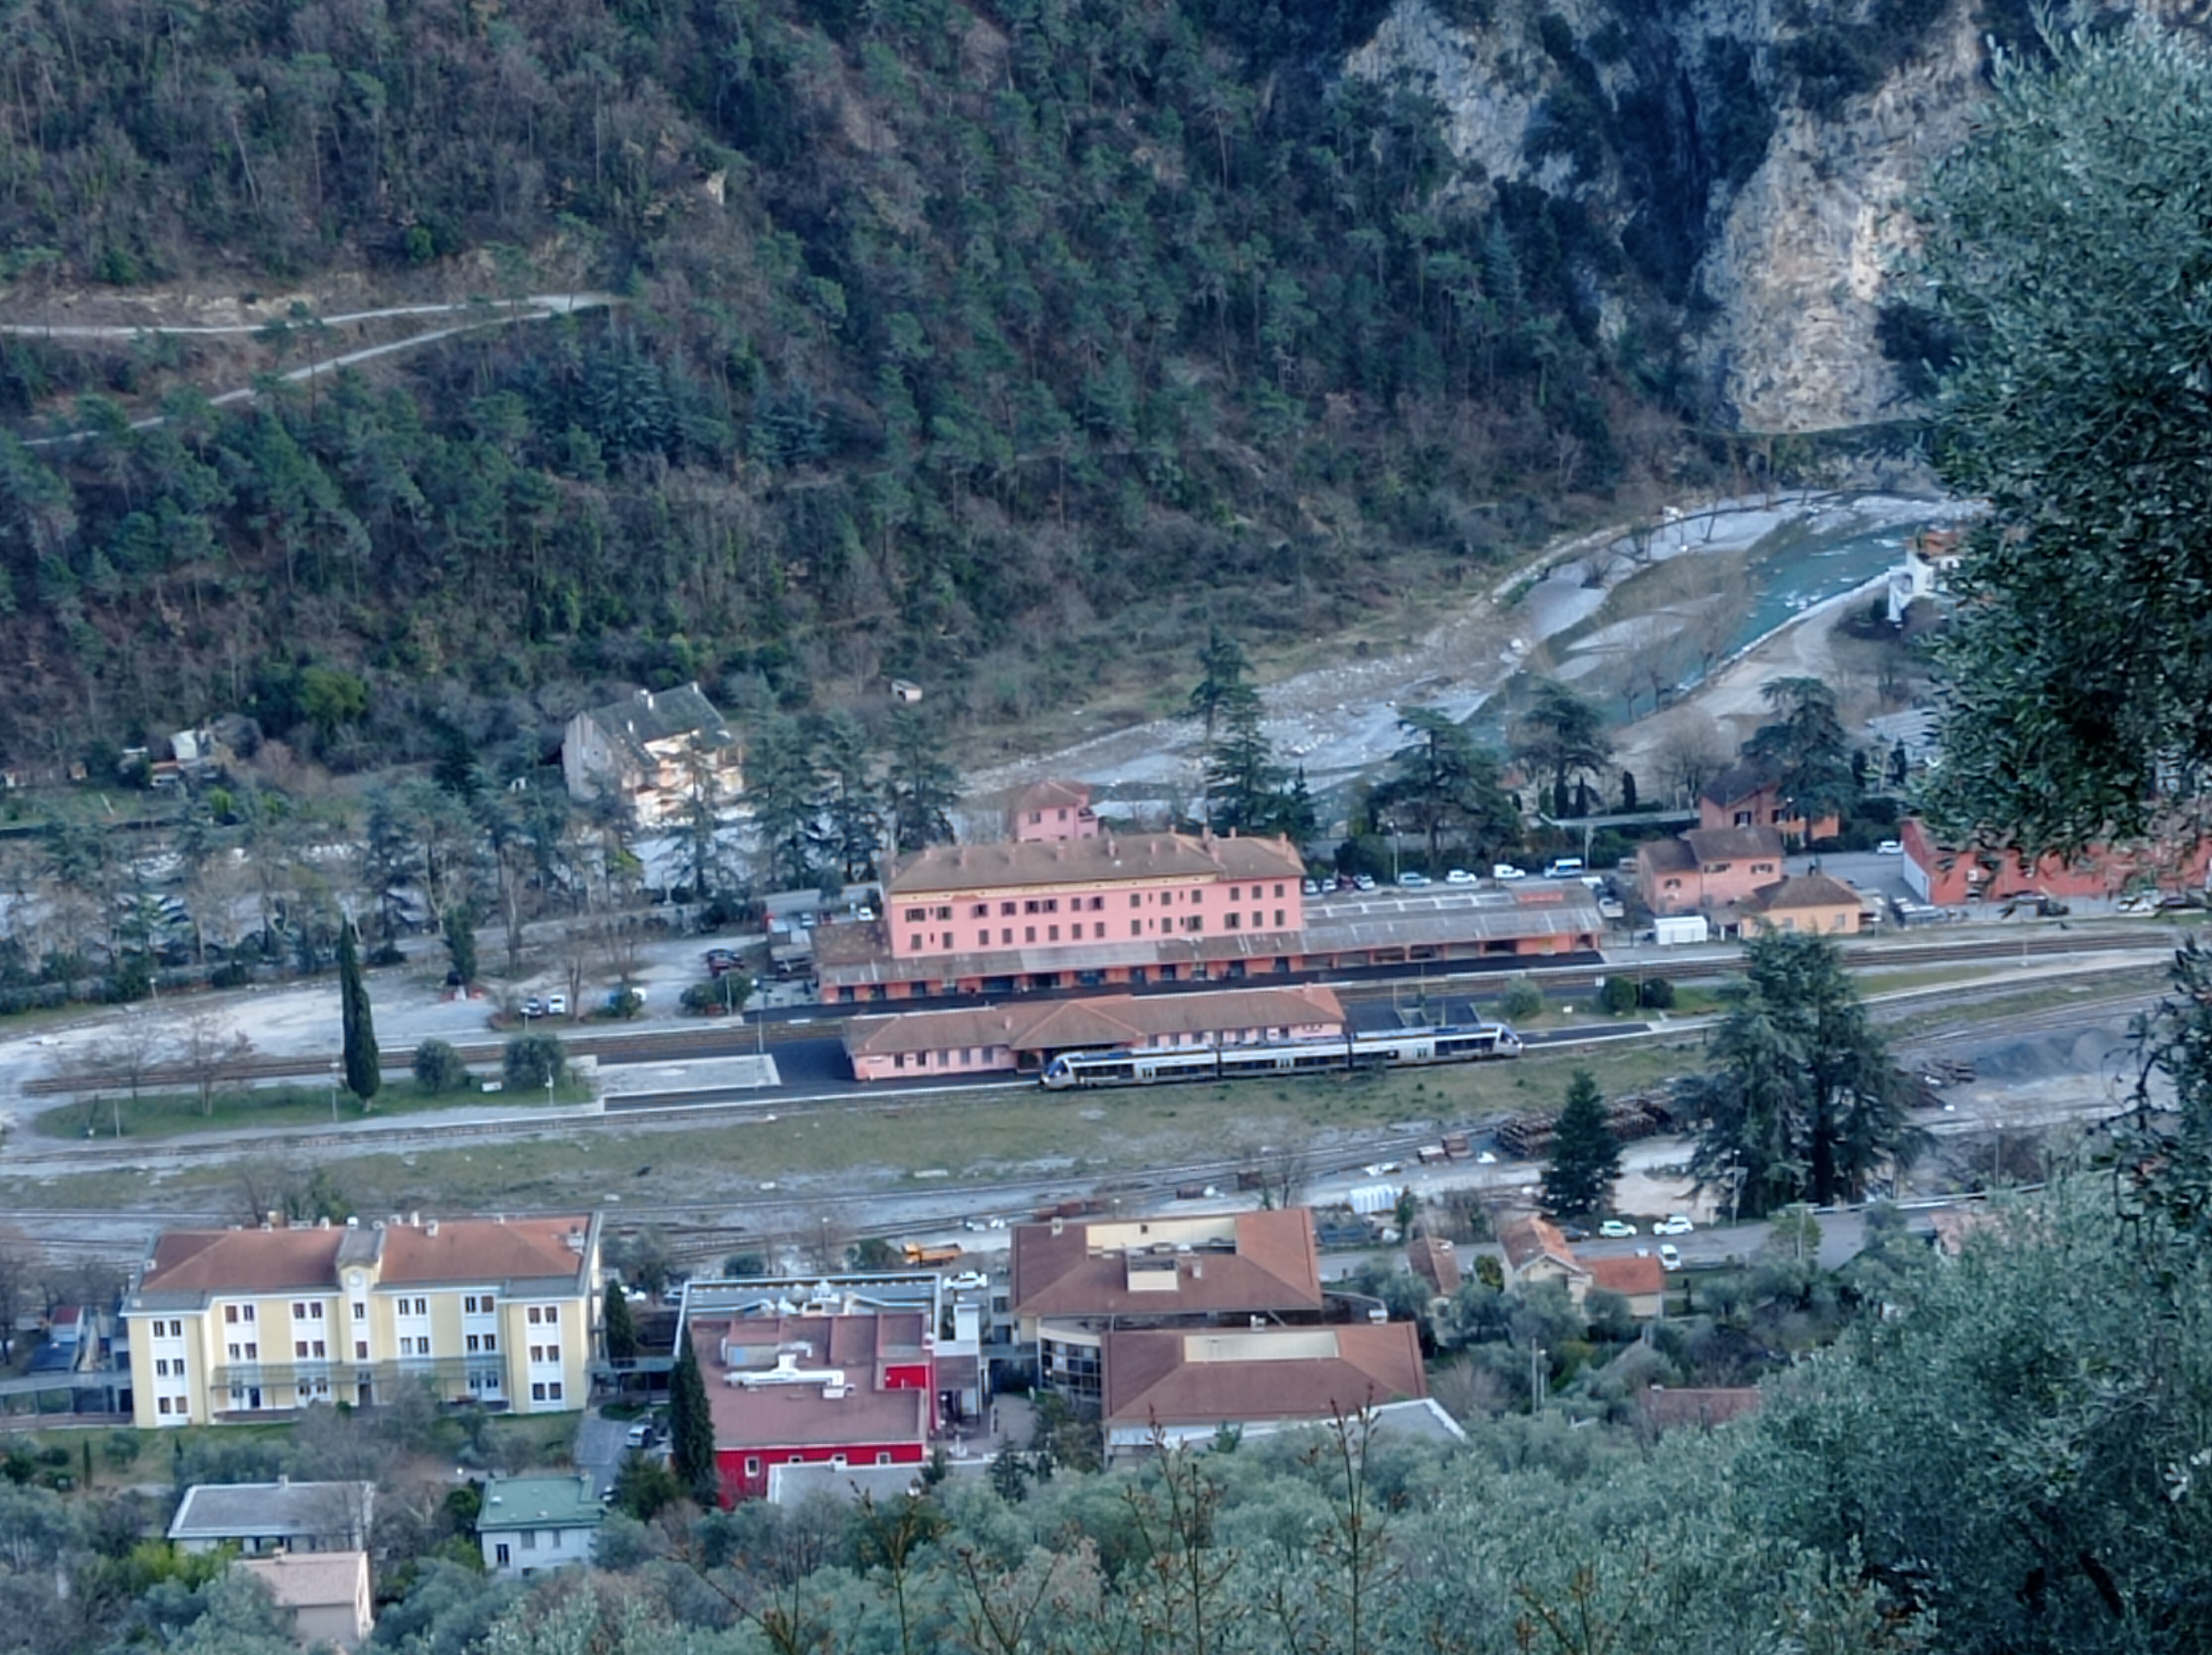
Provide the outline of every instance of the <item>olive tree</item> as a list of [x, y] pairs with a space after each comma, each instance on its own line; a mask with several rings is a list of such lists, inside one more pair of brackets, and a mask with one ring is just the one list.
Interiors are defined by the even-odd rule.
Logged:
[[2001, 61], [1974, 138], [1937, 170], [1925, 198], [1924, 292], [1955, 357], [1940, 377], [1936, 458], [1947, 482], [1990, 507], [1968, 538], [1955, 581], [1960, 606], [1940, 654], [1945, 672], [1944, 757], [1926, 800], [1952, 837], [2063, 849], [2113, 837], [2195, 841], [2212, 778], [2212, 470], [2203, 459], [2212, 404], [2206, 341], [2212, 325], [2212, 65], [2199, 46], [2143, 30], [2056, 40], [2047, 64]]

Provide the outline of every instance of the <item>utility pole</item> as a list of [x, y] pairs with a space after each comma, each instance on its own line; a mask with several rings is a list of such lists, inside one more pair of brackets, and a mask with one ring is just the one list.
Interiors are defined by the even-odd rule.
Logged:
[[1542, 1363], [1547, 1353], [1541, 1350], [1532, 1337], [1531, 1345], [1530, 1385], [1531, 1389], [1531, 1417], [1540, 1415], [1544, 1400], [1544, 1372]]

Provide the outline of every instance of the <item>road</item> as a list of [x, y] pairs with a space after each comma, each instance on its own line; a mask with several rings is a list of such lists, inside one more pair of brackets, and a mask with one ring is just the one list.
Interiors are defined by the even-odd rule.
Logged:
[[[419, 348], [465, 332], [618, 306], [625, 302], [618, 295], [585, 291], [562, 295], [536, 295], [509, 300], [407, 306], [309, 318], [295, 323], [283, 317], [269, 322], [198, 326], [0, 323], [0, 335], [58, 339], [126, 339], [148, 335], [210, 336], [254, 336], [281, 324], [301, 332], [405, 318], [460, 315], [467, 319], [313, 361], [278, 374], [283, 381], [303, 382], [387, 356]], [[87, 430], [26, 441], [25, 446], [36, 448], [94, 439], [100, 433]], [[209, 403], [221, 406], [258, 396], [258, 387], [250, 385], [211, 394]], [[130, 423], [129, 429], [143, 431], [163, 424], [166, 416], [152, 416]]]

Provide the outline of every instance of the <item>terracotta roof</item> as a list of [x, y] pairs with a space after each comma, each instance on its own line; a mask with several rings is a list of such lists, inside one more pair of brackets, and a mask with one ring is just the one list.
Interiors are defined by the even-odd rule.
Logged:
[[[596, 1215], [513, 1220], [447, 1220], [378, 1226], [164, 1232], [158, 1238], [133, 1291], [160, 1295], [254, 1294], [293, 1290], [333, 1291], [341, 1265], [356, 1263], [378, 1266], [378, 1287], [556, 1281], [573, 1284], [586, 1272]], [[583, 1249], [570, 1245], [571, 1237], [584, 1238]]]
[[1325, 1421], [1373, 1405], [1427, 1395], [1415, 1327], [1403, 1322], [1247, 1330], [1154, 1329], [1108, 1332], [1103, 1339], [1103, 1420], [1108, 1427], [1167, 1426], [1289, 1420]]
[[1780, 834], [1771, 827], [1692, 829], [1680, 836], [1702, 864], [1768, 856], [1779, 860], [1784, 853]]
[[938, 1012], [919, 1012], [848, 1020], [844, 1044], [848, 1056], [878, 1056], [899, 1052], [1000, 1045], [1020, 1050], [1059, 1050], [1124, 1045], [1168, 1034], [1235, 1031], [1322, 1023], [1341, 1027], [1345, 1013], [1334, 991], [1318, 986], [1137, 996], [1115, 995]]
[[1548, 1256], [1573, 1270], [1583, 1269], [1561, 1232], [1547, 1220], [1534, 1214], [1517, 1214], [1502, 1221], [1497, 1228], [1498, 1239], [1504, 1256], [1509, 1273], [1517, 1273], [1539, 1258]]
[[1091, 785], [1079, 781], [1048, 779], [1033, 784], [1017, 795], [1012, 809], [1019, 812], [1062, 808], [1080, 809], [1088, 807], [1092, 794]]
[[1160, 834], [1127, 836], [1104, 834], [1092, 839], [929, 847], [902, 861], [885, 884], [885, 903], [895, 904], [923, 893], [1191, 877], [1304, 879], [1304, 862], [1288, 840]]
[[1624, 1256], [1586, 1260], [1582, 1266], [1589, 1273], [1591, 1287], [1632, 1297], [1663, 1294], [1665, 1271], [1657, 1257]]
[[[791, 1446], [851, 1446], [924, 1441], [935, 1401], [927, 1389], [883, 1389], [885, 1364], [926, 1361], [931, 1353], [929, 1317], [925, 1311], [890, 1311], [833, 1315], [698, 1319], [687, 1326], [706, 1383], [718, 1450]], [[842, 1386], [820, 1379], [745, 1385], [731, 1383], [732, 1374], [769, 1373], [786, 1354], [802, 1373], [841, 1373]]]
[[[1316, 1310], [1322, 1306], [1317, 1244], [1305, 1208], [1205, 1216], [1018, 1226], [1012, 1232], [1012, 1305], [1016, 1315], [1083, 1317], [1137, 1314], [1209, 1314]], [[1172, 1271], [1172, 1285], [1132, 1286], [1133, 1278], [1164, 1278]]]
[[232, 1231], [168, 1231], [160, 1234], [139, 1282], [146, 1291], [249, 1293], [296, 1288], [327, 1288], [336, 1282], [335, 1262], [345, 1230], [240, 1230]]
[[1711, 1427], [1759, 1409], [1762, 1394], [1755, 1387], [1675, 1388], [1654, 1386], [1641, 1394], [1640, 1403], [1644, 1420], [1654, 1427], [1661, 1430], [1685, 1426]]
[[500, 1220], [442, 1220], [434, 1234], [429, 1226], [386, 1226], [380, 1280], [384, 1285], [453, 1283], [576, 1277], [583, 1265], [583, 1254], [570, 1244], [570, 1238], [588, 1235], [592, 1220], [583, 1216]]
[[363, 1549], [331, 1552], [282, 1553], [270, 1556], [240, 1560], [236, 1566], [264, 1583], [276, 1604], [295, 1609], [354, 1605], [364, 1596], [368, 1576], [368, 1556]]
[[1697, 854], [1683, 838], [1679, 837], [1648, 842], [1638, 849], [1637, 855], [1640, 862], [1656, 873], [1695, 872], [1700, 865]]
[[1862, 902], [1860, 891], [1822, 873], [1808, 872], [1756, 889], [1738, 904], [1741, 908], [1763, 912], [1824, 910], [1838, 907], [1858, 908]]
[[1449, 1240], [1424, 1236], [1416, 1238], [1407, 1248], [1408, 1265], [1437, 1293], [1448, 1296], [1456, 1291], [1463, 1278], [1453, 1244]]
[[1763, 766], [1754, 762], [1742, 761], [1726, 768], [1710, 781], [1701, 791], [1700, 798], [1723, 806], [1732, 805], [1774, 785], [1773, 781]]

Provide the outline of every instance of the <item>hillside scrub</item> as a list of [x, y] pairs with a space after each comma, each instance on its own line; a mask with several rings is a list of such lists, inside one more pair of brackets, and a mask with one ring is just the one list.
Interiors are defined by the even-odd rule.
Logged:
[[[1432, 100], [1334, 72], [1381, 12], [1093, 1], [976, 11], [935, 0], [829, 9], [768, 0], [593, 7], [526, 0], [485, 21], [458, 0], [349, 9], [264, 0], [191, 16], [40, 0], [0, 24], [0, 195], [9, 321], [145, 311], [192, 294], [268, 320], [246, 348], [159, 335], [97, 346], [16, 336], [1, 342], [0, 642], [23, 663], [11, 761], [160, 736], [181, 720], [244, 710], [285, 745], [339, 768], [436, 755], [441, 719], [531, 757], [580, 697], [617, 681], [702, 684], [750, 704], [849, 699], [896, 672], [980, 720], [1018, 720], [1191, 645], [1210, 614], [1255, 642], [1310, 637], [1405, 587], [1448, 587], [1597, 497], [1711, 464], [1676, 417], [1697, 402], [1673, 359], [1678, 275], [1649, 276], [1580, 199], [1468, 174], [1444, 146]], [[458, 336], [348, 374], [216, 410], [203, 393], [351, 344], [326, 321], [363, 285], [398, 298], [612, 291], [613, 308]], [[1649, 188], [1692, 191], [1668, 222], [1701, 222], [1703, 163]], [[1627, 332], [1607, 338], [1593, 298], [1599, 287], [1626, 299]]]

